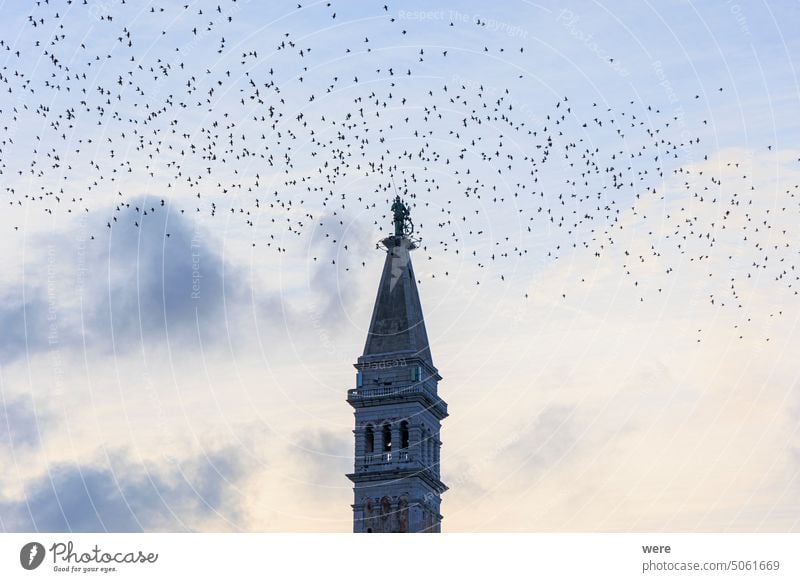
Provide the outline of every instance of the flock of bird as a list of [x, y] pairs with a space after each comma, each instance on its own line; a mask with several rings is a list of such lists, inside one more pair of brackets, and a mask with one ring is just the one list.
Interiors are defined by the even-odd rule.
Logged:
[[[340, 240], [342, 229], [356, 219], [388, 231], [390, 201], [399, 193], [411, 206], [424, 259], [432, 262], [457, 255], [490, 278], [505, 282], [526, 272], [526, 261], [537, 264], [580, 252], [601, 260], [613, 249], [623, 249], [624, 263], [618, 266], [644, 300], [664, 291], [677, 262], [707, 262], [708, 275], [725, 280], [707, 295], [710, 304], [742, 310], [744, 321], [751, 317], [739, 288], [744, 284], [780, 285], [797, 296], [799, 255], [789, 227], [798, 215], [797, 185], [766, 206], [745, 163], [725, 161], [725, 179], [706, 170], [714, 155], [702, 140], [713, 135], [713, 124], [664, 106], [631, 100], [618, 103], [561, 94], [532, 107], [519, 97], [535, 81], [510, 65], [527, 60], [530, 50], [520, 38], [490, 36], [479, 20], [427, 22], [403, 17], [393, 5], [286, 4], [283, 16], [258, 24], [258, 7], [239, 0], [136, 6], [122, 0], [104, 2], [39, 0], [18, 30], [3, 25], [0, 51], [0, 175], [12, 222], [7, 237], [20, 233], [23, 215], [102, 214], [105, 232], [91, 232], [91, 240], [110, 236], [121, 221], [139, 227], [150, 215], [166, 211], [237, 219], [258, 250], [281, 254], [305, 235], [327, 239], [341, 253], [355, 252]], [[688, 95], [686, 108], [726, 97], [722, 87], [709, 96]], [[631, 223], [638, 223], [636, 244], [630, 239]], [[658, 278], [641, 265], [658, 264]], [[430, 278], [451, 276], [431, 267]]]

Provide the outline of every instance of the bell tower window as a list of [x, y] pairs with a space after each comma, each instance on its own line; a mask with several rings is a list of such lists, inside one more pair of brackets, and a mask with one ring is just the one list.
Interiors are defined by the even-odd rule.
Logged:
[[365, 429], [365, 453], [374, 453], [374, 430], [372, 425], [367, 425]]
[[392, 444], [391, 425], [387, 422], [383, 424], [382, 432], [383, 440], [383, 452], [390, 452], [392, 449]]

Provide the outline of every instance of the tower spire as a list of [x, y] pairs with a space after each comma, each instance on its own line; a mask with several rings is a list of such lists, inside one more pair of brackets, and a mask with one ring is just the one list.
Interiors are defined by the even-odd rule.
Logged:
[[394, 233], [382, 241], [387, 252], [363, 353], [355, 365], [357, 372], [356, 388], [349, 390], [347, 400], [355, 410], [355, 471], [347, 476], [354, 482], [354, 532], [439, 532], [441, 527], [440, 496], [447, 488], [440, 480], [440, 423], [447, 415], [447, 404], [438, 396], [437, 385], [441, 377], [433, 363], [410, 253], [416, 246], [409, 236], [413, 231], [409, 209], [397, 195], [392, 206]]

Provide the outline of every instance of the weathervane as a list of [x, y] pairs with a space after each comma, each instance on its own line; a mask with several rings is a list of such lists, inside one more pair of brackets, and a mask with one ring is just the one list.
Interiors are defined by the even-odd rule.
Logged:
[[395, 198], [391, 210], [393, 213], [393, 222], [395, 229], [395, 236], [399, 237], [404, 236], [410, 236], [414, 231], [414, 225], [410, 218], [410, 210], [408, 206], [402, 202], [398, 194]]

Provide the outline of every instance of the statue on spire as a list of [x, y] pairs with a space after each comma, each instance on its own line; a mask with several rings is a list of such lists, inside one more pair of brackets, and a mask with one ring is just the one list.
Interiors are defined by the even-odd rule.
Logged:
[[395, 229], [395, 236], [399, 237], [412, 234], [414, 230], [414, 226], [410, 218], [410, 208], [404, 203], [403, 203], [398, 194], [395, 198], [391, 210], [393, 213], [393, 222]]

